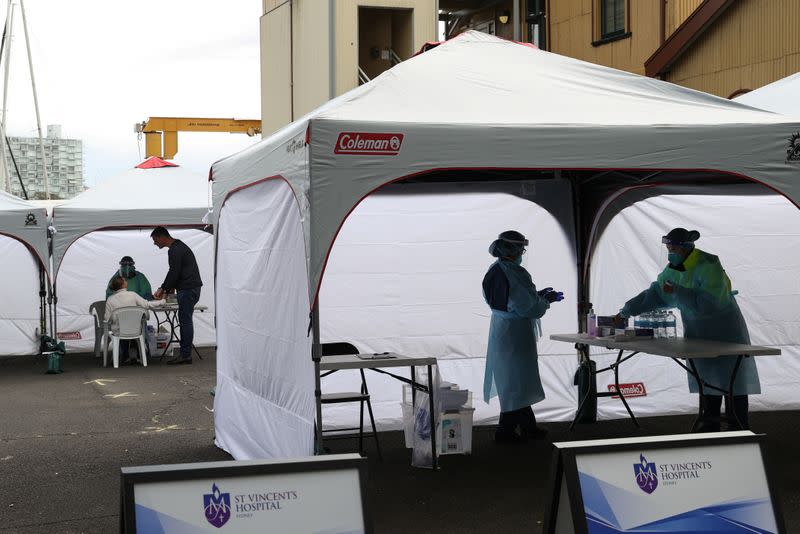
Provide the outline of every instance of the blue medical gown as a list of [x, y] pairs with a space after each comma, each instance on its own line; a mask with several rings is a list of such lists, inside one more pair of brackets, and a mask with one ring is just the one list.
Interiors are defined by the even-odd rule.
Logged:
[[[731, 289], [731, 282], [716, 256], [694, 249], [683, 263], [683, 271], [667, 266], [650, 287], [626, 303], [621, 312], [625, 317], [634, 316], [661, 308], [674, 307], [681, 311], [685, 338], [703, 339], [748, 344], [750, 340], [747, 326]], [[692, 360], [699, 374], [706, 383], [725, 389], [729, 388], [731, 375], [737, 360], [737, 356], [721, 356], [716, 358], [696, 359]], [[757, 394], [761, 392], [755, 357], [744, 357], [734, 387], [734, 395]], [[689, 387], [691, 392], [698, 393], [698, 385], [693, 376], [689, 375]], [[669, 280], [673, 285], [674, 290], [671, 295], [663, 292], [663, 283]], [[704, 395], [721, 395], [719, 391], [705, 388]]]
[[484, 400], [488, 403], [492, 397], [499, 396], [501, 411], [506, 412], [526, 407], [541, 401], [545, 396], [539, 373], [536, 341], [539, 334], [539, 320], [549, 307], [548, 301], [539, 296], [530, 275], [523, 267], [506, 260], [497, 260], [488, 271], [483, 283], [484, 297], [492, 309], [484, 382]]

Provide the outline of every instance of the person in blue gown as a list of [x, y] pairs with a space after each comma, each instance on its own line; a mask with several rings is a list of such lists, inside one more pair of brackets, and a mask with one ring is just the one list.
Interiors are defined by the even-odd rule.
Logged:
[[483, 284], [484, 297], [491, 310], [491, 316], [484, 381], [484, 399], [487, 403], [495, 396], [499, 397], [501, 413], [495, 439], [499, 442], [521, 442], [530, 437], [535, 438], [543, 437], [546, 432], [538, 427], [531, 405], [542, 401], [545, 397], [538, 366], [537, 339], [541, 334], [540, 319], [547, 311], [552, 303], [562, 299], [564, 295], [549, 288], [537, 291], [530, 274], [520, 264], [529, 242], [521, 233], [514, 231], [505, 231], [489, 247], [490, 254], [497, 258], [484, 277]]

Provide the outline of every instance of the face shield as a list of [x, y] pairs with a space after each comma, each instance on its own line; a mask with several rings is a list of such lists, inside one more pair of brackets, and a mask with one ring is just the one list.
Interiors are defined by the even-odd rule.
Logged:
[[661, 238], [663, 246], [661, 256], [662, 263], [667, 263], [676, 266], [681, 265], [690, 252], [694, 249], [694, 242], [689, 242], [671, 239], [665, 236]]
[[126, 278], [132, 278], [135, 274], [135, 262], [121, 262], [119, 272], [120, 275]]

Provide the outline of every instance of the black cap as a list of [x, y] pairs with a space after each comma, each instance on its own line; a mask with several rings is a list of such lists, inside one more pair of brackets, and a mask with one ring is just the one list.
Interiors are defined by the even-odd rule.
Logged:
[[135, 264], [135, 263], [132, 257], [128, 256], [123, 256], [125, 257], [122, 257], [119, 263], [121, 264], [119, 265], [127, 264], [131, 264], [129, 265]]
[[679, 245], [688, 243], [692, 243], [700, 238], [700, 233], [695, 230], [690, 231], [684, 228], [679, 227], [672, 230], [666, 235], [662, 237], [662, 244]]

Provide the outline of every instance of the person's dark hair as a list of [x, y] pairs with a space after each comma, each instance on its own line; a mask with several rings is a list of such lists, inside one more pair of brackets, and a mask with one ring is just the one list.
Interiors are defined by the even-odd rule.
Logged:
[[125, 283], [125, 279], [124, 278], [120, 276], [116, 276], [111, 280], [110, 285], [112, 291], [117, 291], [123, 288], [123, 287]]
[[125, 264], [132, 265], [135, 263], [132, 257], [130, 256], [125, 256], [123, 257], [122, 257], [119, 263], [121, 265]]
[[156, 237], [160, 237], [171, 238], [171, 236], [167, 229], [161, 226], [157, 226], [153, 231], [152, 230], [151, 237], [155, 238]]

